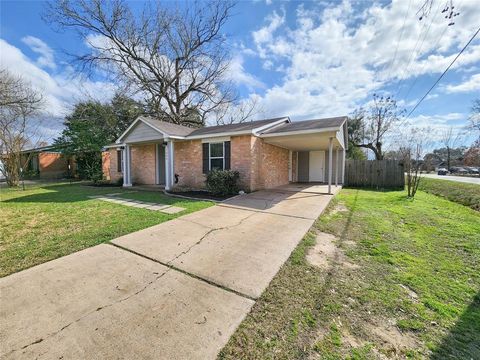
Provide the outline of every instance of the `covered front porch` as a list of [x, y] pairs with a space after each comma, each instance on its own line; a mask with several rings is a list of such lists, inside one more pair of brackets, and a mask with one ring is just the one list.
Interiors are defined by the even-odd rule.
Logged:
[[166, 141], [162, 138], [156, 141], [144, 142], [125, 142], [122, 147], [123, 175], [123, 187], [130, 187], [134, 184], [137, 185], [163, 187], [168, 190], [172, 187], [174, 181], [173, 160], [173, 141]]

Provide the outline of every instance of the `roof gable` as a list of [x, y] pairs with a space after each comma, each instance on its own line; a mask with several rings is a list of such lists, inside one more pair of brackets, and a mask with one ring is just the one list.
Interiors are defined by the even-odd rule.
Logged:
[[288, 117], [281, 117], [279, 118], [267, 119], [263, 120], [253, 121], [231, 124], [214, 126], [210, 126], [202, 128], [196, 129], [189, 134], [188, 137], [195, 137], [208, 136], [222, 134], [227, 133], [252, 132], [256, 130], [261, 129], [265, 127], [274, 126], [275, 124], [284, 122], [286, 123], [291, 121]]

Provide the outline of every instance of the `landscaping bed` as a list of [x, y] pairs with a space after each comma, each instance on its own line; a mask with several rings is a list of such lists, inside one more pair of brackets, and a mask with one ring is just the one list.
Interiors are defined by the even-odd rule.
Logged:
[[218, 201], [222, 201], [230, 198], [234, 196], [236, 196], [236, 194], [232, 195], [216, 195], [206, 191], [197, 191], [191, 190], [193, 191], [178, 191], [172, 192], [169, 194], [176, 195], [190, 198], [208, 200]]
[[480, 214], [472, 209], [420, 191], [414, 200], [407, 199], [403, 191], [378, 192], [370, 190], [343, 189], [332, 202], [327, 212], [321, 216], [262, 295], [219, 356], [220, 359], [393, 359], [401, 358], [480, 359], [480, 244], [477, 237], [480, 232]]
[[[211, 206], [213, 202], [203, 201], [195, 201], [167, 196], [162, 193], [143, 191], [136, 192], [119, 188], [83, 186], [82, 184], [57, 183], [28, 187], [24, 192], [20, 189], [1, 189], [0, 198], [0, 276], [4, 276], [12, 273], [110, 240], [122, 235], [164, 222], [179, 216]], [[93, 199], [91, 196], [109, 194], [113, 192], [124, 198], [152, 202], [181, 207], [186, 209], [178, 214], [170, 214], [138, 208], [124, 206]]]

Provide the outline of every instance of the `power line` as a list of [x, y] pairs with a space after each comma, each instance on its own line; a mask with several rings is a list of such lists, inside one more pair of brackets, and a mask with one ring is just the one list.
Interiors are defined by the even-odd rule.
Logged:
[[[427, 24], [428, 23], [424, 22], [419, 33], [413, 50], [412, 51], [412, 52], [408, 58], [409, 59], [405, 68], [403, 68], [401, 75], [402, 79], [400, 79], [395, 90], [395, 93], [398, 94], [400, 87], [404, 80], [403, 77], [405, 73], [405, 71], [409, 66], [412, 60], [412, 56], [414, 52], [416, 53], [417, 48], [424, 30], [426, 28]], [[399, 77], [398, 74], [397, 77]]]
[[[420, 44], [420, 46], [417, 51], [418, 40], [419, 41], [421, 36], [420, 34], [415, 47], [415, 48], [405, 70], [402, 72], [402, 76], [406, 73], [408, 74], [410, 66], [415, 62], [415, 57], [416, 59], [417, 54], [421, 56], [421, 51], [423, 47], [424, 42], [430, 31], [430, 29], [438, 14], [442, 3], [440, 1], [439, 4], [436, 10], [434, 15], [431, 19], [427, 29], [424, 35]], [[396, 95], [394, 96], [398, 97], [402, 91], [401, 86], [405, 80], [405, 78], [402, 78], [397, 88]], [[432, 1], [430, 6], [433, 6], [433, 1]]]
[[398, 38], [395, 50], [393, 59], [388, 68], [389, 70], [389, 75], [387, 78], [389, 77], [393, 69], [393, 67], [395, 63], [398, 51], [399, 45], [403, 37], [403, 35], [405, 28], [406, 20], [411, 6], [412, 0], [410, 0], [408, 6], [407, 11], [405, 14], [404, 20], [402, 26], [399, 38]]
[[[422, 67], [417, 76], [415, 77], [407, 91], [407, 93], [403, 96], [405, 100], [407, 99], [412, 89], [415, 85], [419, 79], [419, 76], [421, 76], [426, 66], [428, 57], [426, 57]], [[432, 48], [433, 50], [437, 49], [437, 48], [444, 36], [446, 32], [450, 27], [450, 25], [444, 27], [444, 29]], [[458, 5], [459, 8], [462, 2], [461, 0]]]
[[[408, 89], [406, 94], [403, 96], [405, 100], [407, 99], [413, 87], [414, 87], [418, 80], [420, 75], [422, 75], [424, 69], [425, 69], [427, 63], [427, 59], [429, 58], [426, 58], [424, 63], [419, 73], [415, 78]], [[437, 47], [442, 39], [444, 35], [449, 28], [448, 26], [446, 27], [445, 27], [443, 31], [433, 47], [433, 49], [437, 49]]]
[[453, 60], [441, 75], [430, 88], [424, 95], [417, 103], [414, 107], [408, 114], [406, 117], [407, 118], [415, 111], [420, 104], [428, 95], [440, 81], [464, 51], [474, 39], [478, 34], [480, 31], [480, 26], [467, 43], [456, 56]]

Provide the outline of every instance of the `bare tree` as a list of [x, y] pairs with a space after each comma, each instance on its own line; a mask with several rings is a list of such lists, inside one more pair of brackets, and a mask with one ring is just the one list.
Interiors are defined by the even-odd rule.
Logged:
[[91, 50], [87, 54], [74, 56], [83, 71], [88, 73], [100, 69], [109, 73], [117, 81], [128, 85], [146, 97], [147, 102], [155, 115], [174, 123], [195, 127], [204, 125], [209, 114], [234, 102], [236, 98], [231, 81], [227, 80], [230, 58], [225, 44], [226, 38], [221, 30], [231, 15], [233, 4], [228, 1], [217, 0], [209, 2], [196, 2], [181, 6], [159, 2], [150, 2], [145, 5], [141, 14], [134, 14], [127, 3], [121, 0], [104, 1], [100, 0], [61, 0], [50, 3], [44, 18], [64, 29], [74, 29]]
[[425, 128], [405, 127], [402, 132], [401, 140], [399, 140], [400, 147], [398, 152], [399, 158], [403, 161], [406, 177], [407, 193], [409, 198], [414, 198], [421, 180], [421, 173], [425, 168], [423, 160], [422, 162], [424, 148], [429, 146], [428, 141], [429, 137], [428, 135], [432, 130]]
[[217, 125], [222, 125], [236, 123], [240, 123], [248, 121], [258, 114], [262, 111], [259, 106], [258, 102], [259, 98], [257, 96], [253, 96], [235, 104], [226, 104], [223, 106], [219, 106], [213, 113], [213, 117]]
[[452, 149], [454, 149], [458, 144], [462, 136], [463, 135], [459, 132], [455, 131], [453, 127], [450, 127], [444, 131], [441, 135], [441, 141], [442, 145], [446, 148], [447, 156], [447, 170], [450, 170], [451, 159], [451, 155]]
[[478, 131], [480, 136], [480, 99], [476, 99], [475, 101], [474, 99], [473, 105], [471, 109], [471, 114], [469, 119], [470, 121], [469, 127], [473, 130]]
[[6, 179], [9, 186], [14, 186], [18, 185], [21, 170], [29, 160], [28, 157], [22, 156], [23, 151], [27, 145], [31, 145], [32, 134], [28, 133], [29, 129], [29, 122], [32, 121], [32, 117], [38, 114], [42, 106], [42, 96], [37, 92], [22, 78], [13, 75], [5, 69], [0, 69], [0, 154], [3, 165], [2, 171]]
[[357, 147], [367, 148], [373, 151], [377, 160], [381, 160], [385, 157], [383, 148], [385, 137], [400, 121], [404, 111], [399, 109], [395, 100], [389, 96], [385, 97], [374, 94], [372, 103], [368, 109], [361, 108], [356, 110], [352, 115], [353, 123], [357, 124], [351, 133], [349, 133], [349, 139], [350, 143]]

